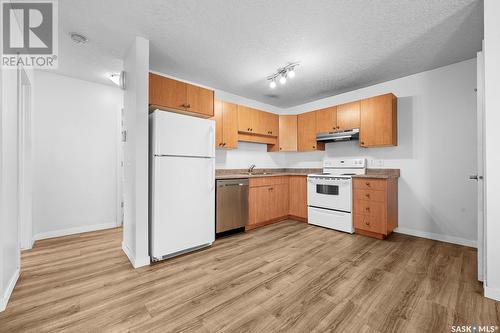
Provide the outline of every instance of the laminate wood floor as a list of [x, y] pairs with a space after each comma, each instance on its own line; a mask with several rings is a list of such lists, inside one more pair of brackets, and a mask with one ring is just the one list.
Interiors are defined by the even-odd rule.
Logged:
[[500, 325], [500, 303], [482, 297], [482, 285], [476, 281], [476, 249], [396, 234], [384, 241], [342, 233], [293, 221], [286, 221], [271, 226], [217, 240], [211, 248], [135, 270], [121, 250], [122, 230], [114, 229], [40, 241], [22, 255], [22, 273], [5, 312], [0, 313], [0, 332], [123, 332], [378, 332], [451, 332], [451, 325]]

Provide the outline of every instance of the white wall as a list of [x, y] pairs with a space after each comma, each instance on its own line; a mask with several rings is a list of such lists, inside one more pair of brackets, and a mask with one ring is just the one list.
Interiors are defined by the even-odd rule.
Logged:
[[0, 134], [0, 311], [4, 311], [11, 293], [19, 275], [20, 263], [20, 253], [18, 227], [19, 215], [18, 205], [19, 205], [18, 195], [19, 191], [18, 180], [19, 153], [18, 146], [18, 124], [17, 101], [17, 71], [8, 69], [10, 70], [1, 70], [0, 81], [0, 105], [1, 109]]
[[126, 253], [134, 267], [148, 265], [150, 261], [149, 255], [148, 234], [148, 149], [148, 83], [149, 61], [149, 41], [137, 36], [125, 56], [124, 65], [126, 85], [124, 96], [124, 113], [123, 117], [125, 129], [127, 130], [127, 141], [124, 147], [124, 201], [125, 205], [124, 230], [122, 249]]
[[498, 257], [500, 253], [500, 207], [499, 203], [500, 193], [500, 156], [498, 147], [500, 143], [500, 132], [497, 127], [500, 121], [500, 22], [497, 17], [500, 12], [500, 2], [496, 0], [486, 0], [484, 8], [485, 28], [484, 54], [485, 58], [485, 147], [486, 159], [485, 163], [486, 197], [486, 263], [485, 296], [496, 299], [500, 301], [500, 261]]
[[118, 174], [120, 116], [123, 97], [122, 92], [119, 88], [81, 80], [43, 71], [36, 71], [35, 78], [36, 89], [34, 96], [34, 150], [33, 227], [34, 238], [39, 239], [99, 229], [114, 227], [121, 218], [117, 208], [119, 198], [117, 194]]
[[285, 154], [277, 152], [267, 152], [267, 145], [254, 143], [242, 142], [238, 142], [238, 148], [230, 150], [216, 150], [216, 169], [244, 169], [249, 167], [250, 165], [255, 164], [257, 168], [282, 168], [286, 167], [286, 158]]
[[476, 173], [476, 96], [474, 90], [476, 83], [476, 61], [473, 59], [448, 66], [376, 85], [314, 102], [291, 109], [289, 113], [299, 113], [390, 92], [394, 93], [398, 98], [398, 133], [399, 145], [396, 147], [361, 149], [357, 142], [327, 143], [325, 152], [303, 153], [287, 153], [287, 167], [320, 167], [323, 157], [366, 157], [371, 160], [370, 167], [376, 167], [379, 161], [387, 168], [401, 168], [401, 177], [399, 181], [399, 231], [401, 232], [475, 246], [477, 238], [477, 224], [476, 183], [468, 180], [468, 176]]

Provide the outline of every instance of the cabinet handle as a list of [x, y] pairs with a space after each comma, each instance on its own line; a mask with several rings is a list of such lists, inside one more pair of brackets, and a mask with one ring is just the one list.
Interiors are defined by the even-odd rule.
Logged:
[[250, 128], [247, 128], [248, 131], [250, 131]]
[[369, 212], [370, 211], [370, 207], [366, 207], [365, 210]]
[[225, 143], [221, 144], [224, 146], [227, 144]]
[[367, 193], [365, 196], [367, 197], [365, 198], [370, 198], [370, 194]]
[[190, 108], [190, 104], [188, 104], [187, 103], [186, 108]]
[[362, 141], [360, 142], [362, 146], [364, 146], [364, 142]]
[[365, 218], [365, 223], [368, 227], [370, 224], [369, 220], [366, 220]]
[[279, 150], [282, 150], [282, 147], [280, 147]]
[[372, 185], [368, 182], [365, 183], [367, 187], [370, 187]]
[[313, 149], [316, 149], [316, 146], [312, 146]]

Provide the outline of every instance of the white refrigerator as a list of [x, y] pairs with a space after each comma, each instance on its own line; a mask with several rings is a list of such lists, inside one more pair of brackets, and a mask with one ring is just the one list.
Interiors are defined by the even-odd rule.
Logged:
[[150, 114], [150, 255], [153, 261], [160, 260], [207, 246], [211, 245], [215, 238], [215, 121], [157, 110]]

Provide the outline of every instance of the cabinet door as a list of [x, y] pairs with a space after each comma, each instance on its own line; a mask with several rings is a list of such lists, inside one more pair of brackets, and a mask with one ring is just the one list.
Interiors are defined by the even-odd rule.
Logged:
[[214, 92], [211, 90], [188, 84], [186, 85], [187, 93], [186, 91], [187, 99], [187, 105], [186, 110], [190, 112], [194, 112], [207, 117], [212, 117], [214, 114]]
[[360, 145], [364, 147], [391, 146], [397, 145], [397, 99], [392, 93], [361, 100], [361, 114], [360, 137]]
[[214, 103], [214, 119], [216, 123], [216, 136], [215, 140], [216, 148], [223, 148], [224, 141], [223, 124], [223, 102], [219, 100], [215, 100]]
[[309, 112], [298, 115], [298, 151], [305, 151], [324, 150], [324, 143], [316, 143], [316, 114], [313, 110], [313, 112]]
[[266, 134], [277, 137], [279, 133], [279, 116], [275, 114], [266, 112], [266, 123], [265, 130]]
[[271, 200], [272, 200], [271, 191], [272, 186], [261, 186], [257, 187], [249, 187], [249, 214], [248, 224], [252, 225], [267, 221], [271, 219], [270, 216], [272, 216], [271, 205], [272, 205]]
[[302, 218], [307, 219], [307, 176], [290, 176], [289, 181], [289, 215], [291, 215]]
[[254, 133], [256, 129], [256, 124], [258, 124], [258, 112], [260, 111], [242, 105], [238, 105], [238, 131], [245, 133]]
[[279, 140], [278, 138], [279, 151], [297, 151], [297, 115], [285, 115], [283, 116], [279, 116]]
[[182, 110], [186, 110], [187, 98], [186, 84], [175, 80], [151, 73], [149, 73], [149, 105], [153, 105], [168, 108]]
[[317, 133], [336, 131], [337, 127], [337, 110], [336, 106], [333, 107], [331, 107], [315, 111], [316, 113], [316, 129]]
[[223, 119], [223, 144], [224, 148], [236, 148], [238, 144], [238, 108], [237, 104], [225, 102], [222, 103]]
[[360, 101], [355, 101], [357, 102], [353, 102], [337, 106], [337, 130], [346, 130], [360, 127]]
[[270, 219], [274, 219], [283, 217], [288, 215], [289, 207], [289, 188], [288, 184], [278, 184], [271, 186], [270, 192], [272, 200], [271, 201], [272, 205], [270, 208]]

